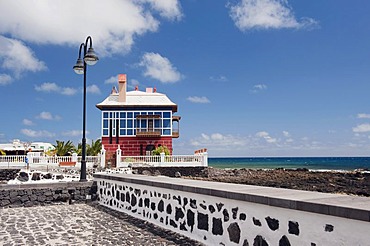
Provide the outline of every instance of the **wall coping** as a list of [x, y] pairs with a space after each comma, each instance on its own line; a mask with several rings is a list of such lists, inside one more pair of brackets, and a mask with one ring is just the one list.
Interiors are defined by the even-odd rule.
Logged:
[[73, 189], [77, 188], [84, 187], [92, 186], [93, 182], [94, 181], [81, 182], [75, 181], [77, 182], [63, 182], [47, 183], [43, 183], [23, 184], [0, 184], [0, 191], [5, 190], [17, 190], [38, 189], [42, 189], [51, 188], [49, 189], [64, 187]]
[[172, 178], [164, 176], [151, 176], [127, 174], [114, 174], [94, 173], [94, 179], [104, 179], [124, 182], [176, 190], [206, 195], [255, 203], [283, 208], [334, 216], [363, 221], [370, 222], [370, 198], [339, 194], [335, 194], [306, 191], [278, 188], [217, 182], [176, 178]]

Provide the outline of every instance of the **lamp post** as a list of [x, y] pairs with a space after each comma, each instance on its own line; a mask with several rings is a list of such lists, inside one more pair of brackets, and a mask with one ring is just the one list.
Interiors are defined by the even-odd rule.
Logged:
[[[76, 64], [72, 69], [78, 74], [83, 74], [83, 111], [83, 128], [82, 135], [83, 133], [82, 140], [82, 158], [81, 163], [80, 182], [84, 182], [87, 181], [86, 176], [86, 120], [86, 81], [87, 65], [95, 65], [97, 62], [99, 60], [92, 47], [92, 39], [89, 35], [86, 39], [85, 43], [81, 43], [79, 50], [79, 55]], [[84, 52], [83, 55], [83, 59], [81, 59], [81, 53], [82, 47]], [[90, 45], [88, 50], [86, 49], [90, 40]]]

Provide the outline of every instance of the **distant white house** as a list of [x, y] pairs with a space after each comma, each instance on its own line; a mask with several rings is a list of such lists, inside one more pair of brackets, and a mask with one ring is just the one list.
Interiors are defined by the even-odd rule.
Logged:
[[28, 148], [29, 151], [36, 152], [45, 152], [55, 150], [55, 148], [52, 144], [43, 142], [32, 142], [30, 146]]
[[18, 139], [14, 139], [12, 143], [10, 143], [0, 144], [0, 149], [4, 151], [7, 155], [23, 155], [30, 151], [33, 152], [46, 152], [52, 150], [56, 149], [55, 148], [52, 144], [43, 142], [31, 142], [33, 143], [22, 142]]

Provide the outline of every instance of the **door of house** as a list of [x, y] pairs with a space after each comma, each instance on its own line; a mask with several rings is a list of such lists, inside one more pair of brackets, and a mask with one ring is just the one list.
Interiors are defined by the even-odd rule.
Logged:
[[151, 156], [152, 155], [152, 151], [156, 148], [155, 147], [154, 145], [147, 145], [146, 148], [146, 154], [147, 156]]

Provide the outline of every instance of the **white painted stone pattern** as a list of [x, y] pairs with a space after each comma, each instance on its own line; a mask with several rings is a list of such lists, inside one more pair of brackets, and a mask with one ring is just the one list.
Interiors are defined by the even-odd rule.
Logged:
[[174, 190], [109, 180], [97, 179], [99, 200], [100, 204], [150, 222], [165, 228], [182, 234], [208, 245], [312, 245], [369, 245], [370, 223], [362, 221], [353, 220], [337, 217], [286, 209], [254, 203], [228, 199]]

